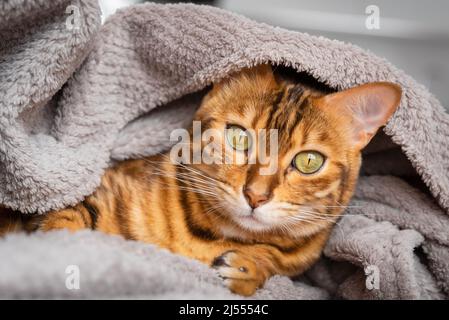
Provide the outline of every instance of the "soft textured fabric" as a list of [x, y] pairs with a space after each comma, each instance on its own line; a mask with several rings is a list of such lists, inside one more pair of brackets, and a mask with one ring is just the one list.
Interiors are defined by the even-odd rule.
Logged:
[[[214, 270], [197, 261], [171, 254], [152, 245], [130, 241], [124, 241], [121, 237], [110, 236], [97, 232], [82, 231], [72, 235], [65, 231], [47, 233], [35, 233], [30, 236], [12, 235], [0, 242], [0, 251], [4, 257], [8, 256], [8, 263], [0, 263], [0, 299], [9, 298], [72, 298], [81, 299], [90, 298], [183, 299], [237, 299], [240, 297], [230, 293], [221, 279], [216, 276]], [[320, 299], [328, 296], [325, 291], [302, 283], [294, 283], [286, 277], [278, 277], [271, 278], [264, 290], [260, 290], [254, 298], [259, 299], [291, 299], [295, 298]], [[69, 276], [79, 274], [79, 283]], [[17, 268], [10, 268], [13, 264]], [[16, 266], [29, 266], [19, 268]]]
[[[330, 297], [355, 298], [442, 298], [449, 293], [448, 237], [449, 223], [449, 118], [438, 101], [422, 86], [386, 61], [353, 45], [261, 24], [216, 8], [186, 4], [168, 5], [148, 4], [130, 7], [118, 12], [100, 27], [98, 4], [92, 0], [67, 0], [47, 1], [5, 0], [0, 5], [0, 203], [17, 210], [42, 213], [76, 203], [94, 191], [104, 170], [112, 161], [153, 154], [170, 147], [169, 134], [173, 129], [187, 126], [206, 88], [212, 83], [241, 68], [267, 62], [290, 67], [313, 76], [318, 80], [337, 90], [368, 82], [385, 80], [399, 83], [403, 89], [401, 107], [366, 151], [362, 173], [372, 175], [361, 178], [353, 203], [332, 234], [321, 261], [303, 277], [294, 283], [284, 277], [275, 277], [258, 296], [269, 298], [321, 298]], [[187, 293], [193, 297], [219, 298], [229, 296], [218, 280], [196, 262], [169, 254], [145, 244], [131, 244], [121, 239], [85, 232], [72, 236], [63, 233], [37, 234], [30, 237], [15, 235], [0, 241], [0, 256], [9, 258], [0, 265], [0, 297], [60, 297], [73, 295], [61, 283], [61, 269], [73, 257], [83, 267], [86, 283], [76, 294], [83, 297], [179, 297]], [[367, 289], [364, 269], [374, 266], [379, 272], [379, 289]], [[417, 173], [430, 192], [429, 196], [393, 175], [411, 178]], [[70, 5], [76, 6], [80, 14], [77, 27], [67, 28], [72, 11], [65, 9]], [[172, 262], [173, 270], [166, 276], [156, 257]], [[103, 256], [114, 276], [106, 276], [97, 256]], [[191, 291], [177, 284], [185, 277], [185, 269], [191, 274], [185, 284]], [[204, 274], [207, 279], [205, 288], [199, 288], [198, 279]], [[27, 276], [31, 266], [38, 266], [31, 276]], [[137, 280], [150, 278], [146, 283]]]

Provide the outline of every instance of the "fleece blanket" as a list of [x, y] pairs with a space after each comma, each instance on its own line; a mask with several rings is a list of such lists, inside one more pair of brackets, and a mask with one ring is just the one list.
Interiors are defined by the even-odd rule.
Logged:
[[[258, 23], [241, 16], [212, 7], [187, 4], [166, 5], [148, 4], [130, 7], [118, 12], [101, 25], [98, 4], [93, 0], [5, 0], [0, 5], [0, 204], [25, 213], [40, 213], [74, 204], [93, 192], [103, 172], [113, 161], [154, 154], [170, 147], [169, 134], [171, 130], [188, 125], [195, 109], [210, 84], [242, 68], [264, 63], [289, 67], [309, 74], [333, 89], [340, 90], [371, 81], [391, 81], [402, 85], [403, 95], [400, 107], [382, 132], [377, 135], [365, 152], [362, 173], [354, 199], [332, 234], [320, 261], [304, 275], [294, 280], [276, 276], [255, 297], [271, 299], [442, 299], [449, 295], [449, 118], [436, 98], [412, 78], [383, 59], [353, 45]], [[0, 241], [0, 298], [52, 298], [71, 297], [94, 298], [238, 298], [227, 291], [212, 270], [198, 263], [146, 244], [131, 242], [89, 231], [72, 235], [62, 232], [9, 235]], [[66, 284], [70, 266], [76, 266], [80, 277], [79, 290]]]

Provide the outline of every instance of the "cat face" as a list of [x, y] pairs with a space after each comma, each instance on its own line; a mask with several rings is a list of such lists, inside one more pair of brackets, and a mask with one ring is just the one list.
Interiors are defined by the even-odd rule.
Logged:
[[[270, 67], [260, 66], [242, 72], [216, 85], [204, 99], [194, 119], [201, 122], [202, 130], [213, 129], [219, 134], [213, 138], [222, 151], [218, 162], [210, 164], [201, 163], [190, 166], [205, 176], [200, 179], [209, 191], [204, 196], [211, 206], [210, 214], [216, 214], [245, 230], [252, 232], [291, 232], [302, 236], [316, 232], [333, 224], [348, 203], [354, 189], [361, 163], [361, 151], [380, 126], [384, 124], [398, 106], [401, 92], [396, 85], [385, 83], [370, 84], [338, 93], [327, 95], [299, 84], [293, 84], [275, 78]], [[223, 155], [229, 154], [229, 149], [234, 151], [234, 161], [224, 161]], [[262, 147], [267, 155], [262, 163], [258, 156]], [[206, 152], [206, 142], [202, 141], [199, 150]], [[270, 129], [277, 134], [277, 139], [271, 140]], [[275, 169], [267, 170], [270, 165]], [[265, 131], [265, 135], [257, 134]]]

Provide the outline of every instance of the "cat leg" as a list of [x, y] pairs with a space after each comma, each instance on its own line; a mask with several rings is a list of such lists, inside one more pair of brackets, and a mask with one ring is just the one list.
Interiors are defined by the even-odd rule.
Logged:
[[12, 233], [26, 231], [24, 227], [24, 223], [30, 218], [25, 216], [24, 216], [18, 212], [13, 211], [0, 206], [0, 237], [1, 237], [7, 234]]
[[248, 250], [229, 250], [213, 260], [212, 267], [216, 269], [221, 277], [223, 278], [225, 283], [233, 293], [239, 294], [245, 296], [250, 296], [254, 294], [257, 289], [263, 287], [265, 281], [275, 274], [275, 266], [270, 260], [271, 255], [266, 252], [263, 253], [253, 249]]
[[88, 211], [85, 207], [81, 205], [76, 206], [58, 211], [52, 211], [42, 216], [35, 218], [38, 219], [34, 222], [37, 226], [37, 229], [43, 231], [47, 231], [59, 229], [66, 229], [73, 232], [82, 229], [88, 228], [92, 228], [94, 220], [91, 216]]
[[328, 237], [328, 231], [326, 230], [311, 237], [296, 246], [285, 248], [268, 244], [249, 244], [229, 243], [230, 249], [225, 251], [211, 262], [211, 266], [216, 269], [232, 292], [242, 295], [247, 296], [254, 294], [257, 289], [263, 287], [264, 283], [273, 275], [278, 275], [293, 276], [301, 274], [311, 266], [320, 256], [323, 248]]

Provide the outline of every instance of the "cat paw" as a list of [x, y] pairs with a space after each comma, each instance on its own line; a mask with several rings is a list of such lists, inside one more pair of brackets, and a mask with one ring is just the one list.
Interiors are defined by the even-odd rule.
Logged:
[[221, 256], [216, 257], [212, 263], [212, 267], [218, 271], [220, 277], [223, 278], [225, 283], [233, 293], [239, 294], [245, 296], [252, 296], [258, 288], [262, 287], [266, 279], [262, 272], [258, 268], [256, 263], [246, 255], [239, 251], [233, 250], [224, 252]]

